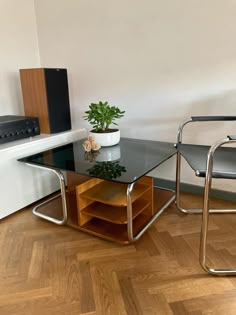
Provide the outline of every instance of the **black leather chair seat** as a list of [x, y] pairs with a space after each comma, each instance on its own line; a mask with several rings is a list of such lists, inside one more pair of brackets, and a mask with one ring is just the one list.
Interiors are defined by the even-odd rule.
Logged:
[[[212, 177], [217, 178], [236, 179], [236, 148], [230, 147], [220, 147], [215, 153], [213, 163], [213, 170]], [[181, 154], [186, 160], [190, 166], [196, 173], [197, 176], [201, 177], [205, 177], [206, 173], [206, 168], [207, 154], [210, 148], [209, 146], [202, 145], [198, 145], [186, 144], [178, 143], [177, 146], [178, 150]]]

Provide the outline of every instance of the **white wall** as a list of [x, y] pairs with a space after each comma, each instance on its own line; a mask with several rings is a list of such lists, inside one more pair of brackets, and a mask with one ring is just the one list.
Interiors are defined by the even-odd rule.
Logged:
[[[41, 61], [43, 66], [68, 68], [73, 125], [90, 128], [81, 117], [91, 102], [106, 100], [126, 110], [126, 116], [119, 123], [123, 136], [175, 141], [178, 125], [191, 115], [234, 115], [236, 91], [236, 43], [235, 39], [236, 21], [236, 2], [231, 0], [207, 0], [203, 1], [189, 0], [174, 1], [170, 0], [83, 0], [35, 0]], [[162, 167], [158, 173], [161, 177], [174, 178], [174, 159]], [[206, 133], [210, 141], [226, 135], [225, 127], [221, 129], [218, 124], [213, 124], [213, 130]], [[199, 132], [194, 130], [189, 133], [188, 141], [200, 140]], [[190, 176], [191, 172], [184, 171], [185, 182], [200, 183]], [[228, 186], [224, 183], [217, 186], [226, 189], [233, 189], [232, 183]], [[234, 124], [229, 131], [235, 133], [236, 129]]]
[[[68, 70], [71, 108], [74, 127], [89, 127], [82, 117], [89, 104], [101, 100], [106, 100], [126, 110], [126, 115], [119, 123], [123, 136], [175, 141], [178, 125], [190, 115], [207, 115], [234, 114], [236, 75], [236, 44], [235, 40], [236, 19], [236, 3], [231, 0], [206, 0], [202, 2], [191, 0], [174, 1], [170, 0], [66, 0], [35, 0], [35, 11], [33, 0], [0, 0], [0, 28], [2, 43], [0, 53], [0, 85], [0, 115], [23, 113], [23, 109], [18, 72], [18, 68], [38, 67], [66, 67]], [[232, 124], [229, 132], [214, 123], [212, 131], [206, 131], [210, 141], [233, 131]], [[163, 178], [174, 178], [174, 160], [172, 159], [157, 172]], [[199, 131], [192, 130], [187, 138], [191, 141], [200, 139]], [[185, 169], [184, 178], [186, 182], [198, 182]], [[233, 190], [233, 185], [224, 183], [217, 186], [226, 189]], [[35, 20], [35, 12], [39, 42], [39, 52], [38, 50]]]
[[34, 1], [30, 0], [0, 0], [0, 36], [1, 40], [0, 59], [0, 116], [9, 114], [22, 115], [24, 114], [19, 75], [19, 68], [38, 67], [40, 64], [36, 27], [35, 12]]

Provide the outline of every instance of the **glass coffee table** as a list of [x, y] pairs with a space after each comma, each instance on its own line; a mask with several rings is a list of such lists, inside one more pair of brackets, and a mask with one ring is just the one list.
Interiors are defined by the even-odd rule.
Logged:
[[58, 178], [60, 185], [60, 193], [39, 204], [33, 209], [33, 213], [41, 218], [60, 225], [66, 224], [72, 227], [105, 239], [125, 244], [137, 241], [150, 226], [175, 199], [175, 191], [162, 188], [154, 185], [154, 180], [148, 173], [176, 154], [174, 143], [126, 138], [121, 138], [120, 144], [110, 147], [104, 147], [96, 152], [85, 152], [83, 146], [84, 139], [29, 156], [19, 159], [18, 161], [34, 167], [53, 172]]

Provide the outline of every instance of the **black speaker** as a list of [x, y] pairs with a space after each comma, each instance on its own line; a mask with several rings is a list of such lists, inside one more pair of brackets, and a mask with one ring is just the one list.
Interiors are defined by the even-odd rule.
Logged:
[[25, 114], [27, 116], [39, 118], [40, 129], [42, 133], [55, 133], [70, 130], [71, 128], [71, 121], [69, 97], [68, 84], [67, 69], [37, 68], [33, 69], [20, 69], [20, 74], [22, 91], [24, 104]]

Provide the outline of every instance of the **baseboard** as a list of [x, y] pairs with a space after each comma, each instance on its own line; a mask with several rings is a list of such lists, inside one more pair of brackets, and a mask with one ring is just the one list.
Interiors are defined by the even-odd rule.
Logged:
[[[225, 200], [229, 201], [236, 202], [236, 193], [222, 190], [214, 189], [212, 189], [210, 193], [211, 197]], [[204, 190], [202, 186], [195, 185], [184, 183], [183, 182], [180, 186], [181, 191], [195, 194], [202, 195]], [[168, 180], [159, 178], [154, 178], [154, 184], [157, 186], [175, 190], [175, 181]]]

